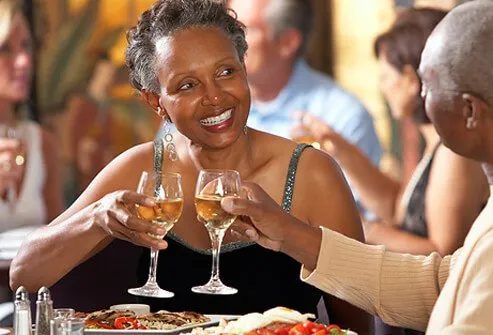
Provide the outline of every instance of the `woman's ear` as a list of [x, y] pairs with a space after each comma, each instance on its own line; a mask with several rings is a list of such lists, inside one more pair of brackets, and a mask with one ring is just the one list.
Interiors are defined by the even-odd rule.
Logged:
[[415, 70], [411, 65], [407, 64], [403, 67], [402, 74], [402, 76], [405, 78], [407, 86], [407, 90], [414, 95], [416, 95], [420, 93], [420, 80]]
[[163, 118], [167, 117], [166, 111], [161, 107], [160, 103], [160, 99], [158, 95], [156, 94], [143, 89], [141, 92], [143, 98], [146, 103], [157, 113], [159, 117]]

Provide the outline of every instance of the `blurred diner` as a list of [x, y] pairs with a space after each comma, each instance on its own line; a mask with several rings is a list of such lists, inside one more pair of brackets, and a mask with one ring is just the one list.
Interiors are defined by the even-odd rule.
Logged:
[[[230, 0], [228, 5], [238, 13], [239, 20], [246, 25], [249, 48], [245, 61], [252, 98], [252, 104], [248, 121], [250, 127], [288, 138], [293, 138], [301, 142], [311, 143], [315, 141], [304, 133], [293, 134], [292, 129], [298, 125], [294, 112], [305, 112], [317, 117], [337, 131], [348, 141], [358, 147], [375, 166], [379, 166], [382, 152], [371, 116], [361, 102], [327, 75], [311, 67], [304, 59], [315, 23], [312, 1], [298, 0]], [[356, 189], [352, 187], [358, 205], [361, 205]], [[369, 218], [373, 218], [372, 213], [365, 213]]]

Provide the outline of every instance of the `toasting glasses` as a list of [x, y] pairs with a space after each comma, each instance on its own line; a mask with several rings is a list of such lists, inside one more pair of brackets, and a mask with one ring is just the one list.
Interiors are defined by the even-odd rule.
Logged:
[[[165, 173], [153, 173], [143, 172], [139, 183], [137, 192], [153, 197], [157, 204], [153, 207], [147, 207], [136, 204], [136, 211], [139, 218], [160, 226], [168, 232], [180, 218], [183, 210], [183, 194], [181, 182], [181, 177], [179, 174]], [[159, 251], [151, 248], [151, 259], [148, 279], [145, 285], [141, 287], [129, 289], [128, 292], [133, 295], [160, 298], [170, 298], [174, 296], [174, 293], [161, 289], [158, 285], [156, 279], [156, 274]], [[155, 238], [162, 239], [165, 235], [159, 235], [149, 234]]]
[[222, 283], [219, 277], [219, 260], [221, 245], [225, 232], [229, 228], [236, 218], [236, 216], [225, 212], [221, 207], [221, 198], [228, 196], [238, 197], [240, 193], [240, 176], [238, 172], [233, 170], [201, 170], [197, 181], [195, 199], [195, 205], [198, 216], [204, 224], [208, 231], [211, 240], [212, 248], [212, 271], [210, 279], [206, 285], [193, 287], [192, 291], [197, 293], [226, 295], [238, 293], [237, 289], [226, 286]]

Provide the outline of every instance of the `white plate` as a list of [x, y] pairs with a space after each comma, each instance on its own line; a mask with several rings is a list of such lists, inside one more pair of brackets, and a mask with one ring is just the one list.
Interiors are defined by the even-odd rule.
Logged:
[[110, 335], [143, 334], [156, 334], [169, 335], [178, 334], [184, 331], [192, 329], [198, 327], [205, 327], [214, 326], [218, 324], [220, 320], [233, 320], [238, 318], [238, 316], [232, 315], [206, 315], [211, 321], [203, 323], [193, 324], [169, 330], [130, 330], [108, 329], [86, 329], [84, 334], [99, 335]]
[[6, 329], [4, 329], [0, 328], [0, 335], [3, 335], [10, 334], [10, 330]]

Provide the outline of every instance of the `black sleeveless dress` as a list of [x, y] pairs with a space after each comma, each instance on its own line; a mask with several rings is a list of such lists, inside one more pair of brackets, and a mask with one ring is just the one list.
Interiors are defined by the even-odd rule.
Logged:
[[[211, 250], [199, 250], [188, 245], [177, 236], [169, 232], [166, 238], [170, 246], [164, 251], [160, 253], [157, 274], [158, 282], [162, 288], [175, 292], [175, 297], [170, 299], [138, 298], [143, 303], [149, 304], [152, 310], [164, 309], [174, 311], [192, 310], [203, 313], [216, 314], [242, 314], [256, 311], [260, 312], [276, 306], [285, 306], [304, 312], [316, 313], [318, 303], [322, 295], [321, 291], [309, 285], [305, 284], [299, 279], [300, 273], [300, 265], [293, 259], [281, 253], [268, 250], [250, 242], [236, 242], [223, 245], [221, 252], [220, 265], [220, 275], [223, 282], [227, 285], [239, 289], [237, 294], [228, 296], [197, 294], [190, 291], [193, 286], [205, 284], [209, 279], [212, 259]], [[308, 145], [298, 145], [295, 149], [289, 166], [282, 206], [285, 211], [290, 212], [297, 166], [301, 154]], [[144, 248], [138, 272], [139, 284], [144, 284], [147, 278], [149, 263], [149, 250]], [[162, 145], [156, 146], [155, 169], [161, 172]]]

